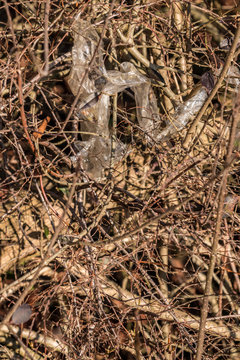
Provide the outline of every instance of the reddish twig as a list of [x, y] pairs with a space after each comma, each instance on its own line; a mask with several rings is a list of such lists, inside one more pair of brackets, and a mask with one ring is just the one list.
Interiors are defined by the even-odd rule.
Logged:
[[28, 132], [28, 128], [26, 116], [24, 108], [24, 102], [22, 86], [22, 79], [20, 67], [20, 63], [19, 66], [19, 68], [17, 72], [18, 78], [18, 94], [20, 107], [20, 111], [23, 128], [29, 144], [31, 149], [34, 154], [35, 152], [35, 148], [33, 143]]
[[[216, 261], [219, 238], [222, 220], [224, 204], [229, 167], [226, 167], [223, 174], [221, 185], [221, 189], [218, 208], [216, 224], [215, 232], [212, 245], [211, 257], [207, 276], [205, 289], [204, 294], [204, 298], [201, 312], [200, 327], [199, 326], [198, 342], [196, 360], [201, 360], [203, 351], [204, 338], [205, 334], [205, 328], [207, 319], [209, 298], [212, 286], [212, 281], [214, 269]], [[236, 103], [233, 116], [232, 125], [228, 147], [228, 150], [226, 160], [226, 165], [231, 161], [235, 138], [237, 125], [240, 119], [240, 91], [239, 89], [236, 99]]]

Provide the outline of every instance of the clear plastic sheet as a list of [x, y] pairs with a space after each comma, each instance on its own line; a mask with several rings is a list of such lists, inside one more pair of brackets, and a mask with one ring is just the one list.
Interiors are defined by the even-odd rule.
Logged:
[[172, 120], [170, 124], [161, 132], [157, 135], [157, 142], [165, 140], [176, 133], [177, 132], [181, 131], [188, 123], [199, 111], [208, 97], [208, 93], [204, 87], [201, 87], [200, 89], [195, 95], [185, 102], [177, 107]]
[[[185, 128], [189, 121], [193, 119], [198, 113], [208, 97], [209, 90], [206, 86], [202, 86], [194, 96], [187, 100], [182, 104], [177, 107], [170, 123], [164, 130], [157, 134], [155, 138], [157, 142], [159, 142], [167, 139], [171, 136]], [[229, 68], [226, 79], [227, 83], [235, 88], [236, 92], [240, 84], [240, 71], [238, 67], [232, 64]], [[218, 75], [219, 75], [221, 71], [221, 68]], [[214, 84], [211, 85], [214, 86]]]
[[[91, 176], [96, 180], [101, 179], [104, 169], [109, 167], [111, 159], [111, 138], [109, 128], [109, 118], [110, 96], [122, 91], [127, 88], [131, 88], [135, 95], [138, 122], [140, 127], [144, 131], [149, 142], [154, 138], [154, 130], [156, 126], [160, 121], [160, 117], [158, 112], [157, 101], [152, 89], [150, 80], [139, 72], [134, 65], [128, 62], [123, 62], [120, 66], [120, 71], [106, 70], [103, 60], [103, 56], [100, 45], [91, 68], [86, 72], [93, 57], [97, 46], [99, 42], [99, 37], [93, 26], [87, 22], [77, 18], [73, 27], [74, 33], [74, 45], [72, 51], [73, 64], [68, 81], [70, 87], [74, 95], [77, 95], [80, 88], [80, 103], [77, 110], [77, 114], [81, 122], [82, 140], [81, 144], [82, 148], [78, 154], [82, 161], [82, 167]], [[126, 151], [126, 146], [117, 140], [115, 155], [117, 159]]]
[[[75, 21], [73, 28], [74, 34], [74, 45], [72, 51], [72, 55], [73, 63], [68, 82], [73, 94], [77, 95], [80, 90], [80, 102], [77, 108], [77, 115], [81, 124], [82, 139], [78, 155], [81, 159], [82, 167], [94, 180], [100, 180], [103, 176], [104, 169], [109, 168], [111, 160], [111, 137], [109, 128], [110, 106], [110, 96], [123, 91], [127, 88], [131, 88], [135, 97], [137, 118], [139, 126], [145, 135], [146, 141], [151, 145], [154, 143], [163, 141], [183, 129], [193, 117], [197, 115], [207, 98], [209, 90], [203, 85], [194, 96], [177, 107], [174, 114], [163, 131], [159, 131], [161, 120], [155, 95], [152, 89], [150, 79], [140, 73], [132, 63], [128, 62], [123, 62], [120, 66], [119, 71], [107, 70], [104, 65], [103, 56], [101, 45], [97, 48], [99, 44], [99, 35], [91, 24], [86, 21], [81, 20], [79, 15]], [[235, 66], [230, 66], [228, 74], [228, 82], [238, 87], [239, 85], [239, 69]], [[116, 140], [115, 158], [120, 159], [127, 150], [125, 144]], [[77, 159], [72, 157], [73, 161]]]

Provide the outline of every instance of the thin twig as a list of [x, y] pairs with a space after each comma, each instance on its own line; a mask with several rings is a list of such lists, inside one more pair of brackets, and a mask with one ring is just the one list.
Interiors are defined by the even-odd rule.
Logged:
[[49, 19], [50, 5], [50, 0], [45, 0], [46, 2], [45, 6], [44, 21], [44, 54], [45, 66], [42, 75], [47, 76], [49, 71], [49, 45], [48, 26]]
[[[62, 214], [60, 218], [59, 223], [50, 242], [44, 257], [40, 263], [37, 270], [32, 279], [26, 287], [19, 298], [16, 302], [12, 308], [5, 317], [2, 322], [3, 325], [9, 322], [12, 316], [15, 311], [21, 304], [28, 293], [37, 280], [41, 270], [46, 265], [48, 257], [50, 256], [54, 245], [55, 244], [62, 229], [64, 225], [64, 220], [73, 197], [77, 183], [78, 178], [79, 174], [79, 168], [77, 165], [76, 171], [73, 182], [66, 205]], [[104, 35], [108, 20], [113, 10], [115, 4], [115, 0], [111, 4], [110, 10], [105, 22], [104, 29], [102, 33], [102, 37]], [[90, 61], [89, 67], [92, 64], [97, 52], [95, 51], [91, 63]], [[73, 112], [74, 107], [72, 107]], [[71, 109], [70, 111], [69, 115], [71, 113]], [[99, 45], [100, 47], [100, 40]]]
[[[201, 312], [200, 329], [199, 327], [198, 342], [196, 360], [201, 360], [203, 351], [203, 347], [205, 331], [205, 327], [208, 313], [208, 307], [210, 292], [211, 291], [213, 274], [216, 261], [218, 245], [219, 238], [222, 220], [224, 203], [226, 190], [227, 180], [229, 171], [229, 167], [224, 169], [221, 185], [221, 190], [219, 200], [215, 232], [212, 246], [210, 262], [208, 271], [207, 276], [205, 289], [204, 294], [204, 298]], [[236, 98], [236, 103], [233, 115], [232, 125], [231, 130], [226, 159], [226, 165], [231, 159], [235, 140], [236, 132], [237, 125], [240, 119], [240, 88]], [[240, 26], [238, 27], [239, 31], [240, 31]]]

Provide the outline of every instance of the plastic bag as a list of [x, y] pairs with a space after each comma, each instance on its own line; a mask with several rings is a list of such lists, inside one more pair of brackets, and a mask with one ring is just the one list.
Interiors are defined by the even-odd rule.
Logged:
[[[81, 20], [79, 15], [76, 19], [73, 27], [74, 33], [74, 45], [72, 51], [73, 64], [68, 82], [73, 94], [76, 96], [80, 88], [80, 102], [77, 108], [77, 114], [81, 125], [82, 141], [80, 143], [80, 150], [78, 154], [82, 162], [82, 168], [87, 172], [89, 176], [96, 180], [100, 180], [103, 176], [104, 169], [109, 168], [111, 159], [111, 137], [109, 129], [110, 105], [110, 96], [122, 91], [127, 88], [131, 88], [135, 97], [137, 118], [139, 126], [142, 130], [149, 145], [165, 140], [176, 133], [185, 128], [188, 123], [200, 110], [207, 98], [211, 87], [202, 86], [193, 97], [176, 107], [174, 114], [164, 130], [160, 132], [161, 119], [159, 112], [155, 95], [152, 89], [150, 79], [140, 73], [132, 63], [128, 62], [123, 62], [120, 66], [120, 71], [106, 70], [103, 59], [102, 49], [99, 45], [100, 40], [98, 34], [92, 25], [86, 21]], [[238, 87], [240, 83], [239, 74], [239, 69], [235, 66], [230, 66], [227, 76], [228, 82]], [[127, 150], [127, 146], [120, 141], [116, 141], [115, 158], [120, 159]], [[76, 160], [74, 156], [71, 160]]]
[[[128, 62], [123, 62], [120, 66], [120, 71], [107, 71], [104, 64], [101, 47], [99, 47], [93, 63], [89, 70], [87, 71], [89, 64], [93, 57], [99, 42], [99, 37], [93, 26], [87, 22], [77, 18], [74, 27], [74, 45], [72, 51], [73, 64], [68, 81], [70, 88], [75, 96], [80, 89], [80, 103], [77, 109], [77, 114], [81, 123], [82, 140], [81, 144], [82, 148], [78, 154], [82, 161], [82, 168], [92, 177], [96, 180], [102, 179], [104, 169], [109, 167], [111, 158], [111, 138], [109, 128], [109, 118], [110, 96], [122, 91], [127, 88], [131, 88], [134, 92], [137, 109], [137, 118], [140, 126], [145, 133], [149, 143], [154, 136], [154, 130], [156, 126], [160, 121], [156, 98], [151, 88], [150, 80], [139, 72], [134, 65]], [[126, 151], [126, 145], [117, 140], [115, 157], [118, 158]]]
[[171, 123], [161, 132], [159, 133], [157, 137], [157, 141], [162, 141], [166, 139], [185, 128], [189, 121], [194, 118], [194, 117], [199, 111], [203, 105], [206, 100], [208, 96], [207, 92], [204, 87], [201, 87], [200, 89], [194, 96], [177, 107], [172, 119]]
[[[208, 95], [214, 85], [214, 83], [209, 87], [202, 86], [197, 92], [194, 96], [187, 100], [182, 104], [177, 107], [173, 116], [170, 124], [166, 126], [166, 128], [156, 136], [156, 141], [162, 141], [166, 139], [185, 128], [189, 121], [193, 119], [197, 115], [201, 108], [204, 104], [208, 97]], [[238, 67], [234, 65], [231, 65], [228, 70], [226, 78], [227, 83], [235, 88], [236, 92], [240, 84], [240, 72]], [[222, 68], [221, 67], [216, 75], [220, 74]], [[203, 76], [207, 74], [205, 73]]]

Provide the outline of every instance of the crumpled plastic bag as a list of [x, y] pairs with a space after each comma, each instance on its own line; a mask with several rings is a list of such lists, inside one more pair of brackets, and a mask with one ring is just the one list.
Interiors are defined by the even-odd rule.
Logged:
[[189, 121], [194, 118], [194, 117], [199, 111], [208, 97], [208, 93], [204, 87], [201, 87], [197, 93], [188, 100], [182, 104], [177, 107], [170, 123], [165, 129], [158, 134], [156, 138], [158, 142], [168, 139], [171, 136], [185, 128]]
[[[68, 82], [73, 94], [77, 95], [80, 90], [80, 102], [77, 108], [77, 115], [81, 124], [82, 141], [80, 143], [80, 149], [77, 155], [80, 157], [82, 167], [87, 173], [91, 177], [96, 181], [101, 180], [104, 174], [104, 169], [109, 168], [112, 154], [111, 147], [112, 141], [109, 128], [110, 106], [110, 96], [122, 91], [127, 88], [131, 88], [134, 93], [136, 105], [136, 113], [139, 126], [142, 130], [149, 145], [163, 141], [185, 128], [189, 121], [195, 117], [207, 99], [209, 90], [203, 85], [193, 97], [176, 107], [175, 113], [168, 122], [164, 130], [160, 131], [161, 119], [158, 108], [157, 100], [152, 88], [150, 79], [140, 73], [132, 63], [128, 62], [123, 62], [120, 66], [119, 71], [111, 70], [107, 70], [104, 63], [99, 36], [93, 25], [88, 22], [81, 19], [79, 14], [77, 17], [73, 26], [74, 36], [74, 44], [72, 50], [72, 57], [73, 63]], [[228, 81], [237, 87], [239, 86], [239, 69], [234, 66], [230, 66], [227, 78]], [[120, 159], [127, 151], [127, 146], [117, 139], [115, 151], [115, 159]], [[72, 157], [73, 161], [77, 159]]]
[[[208, 86], [202, 86], [192, 97], [176, 107], [175, 112], [170, 123], [166, 127], [166, 128], [155, 136], [156, 141], [159, 142], [167, 139], [171, 136], [185, 128], [191, 119], [192, 119], [196, 116], [207, 99], [211, 91], [214, 86], [214, 82]], [[235, 91], [237, 91], [240, 84], [240, 71], [238, 66], [231, 65], [228, 70], [226, 78], [227, 83], [235, 88]], [[222, 69], [221, 67], [215, 75], [218, 76]], [[208, 73], [206, 73], [201, 77], [202, 77]]]
[[[82, 20], [78, 17], [73, 27], [74, 33], [74, 45], [72, 51], [73, 64], [68, 81], [70, 88], [75, 96], [80, 90], [80, 102], [77, 109], [77, 114], [81, 122], [82, 142], [82, 148], [78, 154], [82, 160], [82, 168], [92, 177], [96, 180], [102, 179], [104, 169], [109, 167], [111, 159], [111, 138], [109, 129], [110, 103], [110, 96], [122, 91], [127, 88], [131, 88], [134, 91], [137, 110], [137, 117], [139, 125], [146, 135], [149, 142], [154, 138], [154, 131], [156, 124], [160, 124], [160, 116], [158, 112], [157, 101], [154, 93], [152, 89], [150, 80], [139, 72], [131, 62], [123, 62], [120, 66], [120, 71], [111, 70], [107, 71], [104, 64], [102, 51], [99, 45], [93, 64], [85, 74], [93, 57], [99, 42], [99, 37], [94, 27], [86, 21]], [[126, 150], [126, 145], [117, 140], [116, 144], [115, 157], [118, 159]]]

